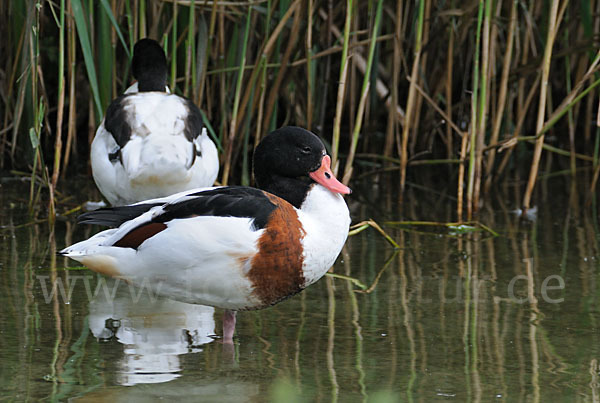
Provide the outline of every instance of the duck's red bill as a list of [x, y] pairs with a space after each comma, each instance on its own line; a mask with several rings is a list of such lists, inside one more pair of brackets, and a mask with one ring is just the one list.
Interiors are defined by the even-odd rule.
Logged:
[[337, 180], [330, 168], [331, 160], [329, 156], [325, 155], [322, 160], [321, 165], [317, 170], [310, 173], [309, 172], [309, 176], [316, 182], [320, 184], [335, 193], [346, 194], [351, 194], [351, 189]]

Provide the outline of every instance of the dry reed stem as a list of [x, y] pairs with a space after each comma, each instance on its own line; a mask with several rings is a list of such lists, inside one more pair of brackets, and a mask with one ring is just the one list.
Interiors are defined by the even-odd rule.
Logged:
[[306, 127], [308, 130], [312, 130], [313, 110], [313, 102], [312, 97], [313, 91], [312, 68], [312, 46], [313, 16], [314, 12], [313, 7], [314, 0], [308, 0], [307, 20], [308, 22], [306, 39], [305, 44], [305, 50], [307, 63], [306, 64], [307, 99], [306, 106]]
[[[290, 34], [285, 51], [281, 60], [281, 65], [273, 84], [271, 86], [264, 119], [267, 125], [270, 123], [275, 104], [278, 98], [279, 90], [287, 72], [288, 64], [289, 60], [298, 40], [301, 19], [303, 9], [300, 7], [295, 7], [294, 17]], [[297, 4], [299, 4], [298, 0]]]
[[266, 94], [266, 65], [263, 68], [263, 73], [260, 78], [260, 84], [259, 86], [260, 90], [260, 94], [258, 107], [257, 120], [254, 142], [254, 147], [255, 149], [262, 137], [263, 127], [264, 106]]
[[191, 0], [160, 0], [160, 1], [169, 3], [173, 2], [177, 3], [181, 5], [188, 6], [195, 5], [196, 8], [212, 6], [215, 4], [225, 7], [250, 7], [259, 5], [267, 2], [269, 0], [257, 0], [239, 1], [217, 0], [213, 1], [209, 0], [203, 0], [195, 2]]
[[[427, 93], [423, 90], [419, 84], [415, 84], [415, 88], [419, 93], [442, 117], [446, 122], [448, 126], [457, 133], [461, 137], [467, 134], [463, 131], [452, 121], [451, 116], [447, 115], [447, 113], [443, 111]], [[407, 81], [411, 82], [411, 77], [406, 77]]]
[[473, 60], [473, 73], [470, 112], [469, 153], [468, 177], [467, 184], [467, 218], [469, 221], [472, 217], [474, 201], [474, 191], [475, 173], [477, 169], [476, 160], [476, 154], [478, 138], [478, 121], [481, 117], [481, 109], [479, 109], [479, 92], [480, 86], [479, 82], [480, 68], [480, 54], [481, 34], [484, 10], [488, 8], [487, 4], [489, 0], [485, 0], [485, 5], [483, 0], [479, 0], [477, 20], [475, 48]]
[[[68, 18], [67, 28], [68, 32], [68, 52], [69, 74], [69, 111], [67, 135], [65, 150], [65, 154], [63, 160], [62, 176], [65, 176], [70, 158], [71, 150], [76, 148], [77, 137], [75, 136], [76, 128], [76, 105], [77, 105], [75, 92], [76, 88], [76, 43], [74, 22], [72, 18]], [[68, 15], [71, 15], [71, 7], [69, 3]]]
[[454, 30], [453, 23], [454, 21], [451, 17], [449, 27], [449, 32], [447, 56], [446, 69], [446, 80], [445, 84], [446, 108], [446, 146], [447, 158], [451, 158], [453, 156], [452, 137], [452, 132], [453, 128], [451, 125], [452, 110], [453, 104], [452, 95], [453, 71], [454, 49]]
[[[62, 126], [64, 113], [65, 91], [64, 63], [65, 47], [65, 0], [61, 0], [60, 4], [59, 33], [59, 50], [58, 54], [59, 60], [58, 83], [58, 93], [59, 91], [55, 134], [54, 157], [54, 164], [51, 183], [51, 192], [56, 186], [60, 171], [62, 147]], [[51, 200], [55, 199], [51, 195]]]
[[[521, 109], [519, 109], [519, 114], [517, 119], [517, 123], [513, 132], [513, 139], [517, 138], [520, 132], [525, 120], [525, 118], [530, 107], [540, 82], [539, 77], [538, 76], [531, 87], [523, 105]], [[507, 152], [504, 157], [498, 169], [496, 174], [496, 178], [500, 178], [504, 169], [508, 163], [512, 152], [512, 146]]]
[[[171, 52], [170, 68], [171, 66], [170, 88], [174, 93], [176, 88], [177, 66], [177, 31], [178, 9], [178, 4], [176, 0], [172, 0], [172, 6], [171, 29], [172, 30], [171, 37], [170, 54]], [[166, 32], [170, 31], [168, 26]]]
[[352, 133], [350, 147], [344, 170], [343, 183], [348, 183], [350, 179], [353, 169], [353, 164], [357, 146], [359, 139], [368, 98], [370, 86], [370, 82], [377, 37], [378, 37], [383, 7], [383, 0], [378, 0], [374, 22], [370, 33], [371, 37], [368, 53], [368, 59], [361, 89], [361, 95]]
[[419, 2], [419, 13], [417, 31], [415, 38], [414, 58], [411, 73], [411, 79], [409, 87], [409, 91], [406, 109], [406, 117], [403, 129], [401, 143], [401, 168], [400, 189], [401, 195], [404, 191], [406, 179], [406, 170], [408, 159], [408, 151], [407, 147], [409, 138], [412, 117], [414, 112], [416, 97], [416, 90], [415, 85], [417, 84], [418, 76], [418, 70], [420, 65], [421, 49], [421, 44], [423, 25], [424, 8], [425, 4], [423, 2]]
[[[391, 157], [394, 147], [393, 147], [399, 128], [399, 119], [394, 106], [398, 106], [398, 88], [400, 79], [401, 57], [401, 48], [402, 44], [401, 35], [401, 26], [398, 22], [394, 35], [393, 48], [391, 102], [390, 106], [388, 108], [388, 122], [386, 132], [386, 138], [384, 148], [384, 157]], [[402, 21], [403, 2], [398, 1], [396, 7], [396, 13], [395, 17], [396, 21]]]
[[[14, 160], [15, 156], [17, 142], [18, 130], [20, 126], [21, 119], [24, 109], [25, 95], [27, 91], [26, 88], [28, 83], [28, 79], [25, 73], [23, 79], [19, 82], [19, 87], [13, 120], [14, 121], [12, 133], [11, 147], [10, 152], [11, 160]], [[23, 53], [21, 57], [23, 59], [27, 56]]]
[[[553, 46], [557, 28], [557, 20], [559, 0], [552, 0], [549, 18], [548, 32], [544, 54], [542, 65], [542, 71], [540, 89], [540, 93], [538, 109], [538, 114], [536, 126], [536, 132], [541, 133], [543, 127], [548, 86], [548, 79]], [[536, 141], [527, 187], [524, 196], [522, 204], [524, 213], [529, 209], [533, 190], [536, 182], [539, 164], [541, 156], [542, 148], [544, 141], [544, 135], [541, 135]]]
[[[592, 198], [596, 195], [596, 189], [595, 191], [600, 174], [600, 164], [596, 164], [596, 169], [595, 167], [594, 172], [590, 187], [589, 195], [589, 199], [588, 199], [591, 203]], [[588, 203], [585, 204], [589, 204], [589, 201]]]
[[598, 109], [596, 119], [596, 124], [599, 128], [600, 126], [600, 101], [599, 99], [598, 105]]
[[[531, 40], [530, 38], [533, 36], [533, 28], [530, 16], [533, 11], [534, 3], [535, 2], [531, 2], [529, 10], [525, 10], [523, 14], [526, 23], [524, 35], [520, 46], [522, 49], [521, 53], [520, 64], [524, 66], [528, 64], [529, 54], [530, 48], [528, 45]], [[517, 110], [522, 110], [524, 102], [525, 95], [524, 94], [525, 90], [526, 80], [524, 76], [519, 79], [518, 85], [517, 98]]]
[[[483, 169], [483, 151], [489, 101], [489, 87], [491, 80], [490, 51], [492, 47], [490, 43], [491, 19], [491, 1], [487, 0], [485, 6], [485, 11], [483, 31], [482, 50], [481, 87], [481, 95], [479, 101], [479, 106], [477, 123], [478, 125], [475, 148], [475, 175], [473, 187], [472, 206], [472, 212], [478, 212], [480, 201], [480, 192]], [[468, 218], [469, 220], [473, 217], [469, 214]]]
[[[409, 148], [409, 153], [414, 154], [416, 148], [421, 120], [421, 115], [423, 100], [422, 96], [415, 96], [415, 106], [412, 118], [413, 122], [411, 132], [413, 135], [408, 137], [410, 141]], [[422, 23], [423, 27], [421, 31], [421, 44], [429, 44], [429, 32], [430, 30], [429, 26], [431, 7], [431, 0], [425, 0], [424, 7], [424, 14], [422, 18]], [[427, 71], [428, 52], [421, 52], [418, 71], [419, 71], [419, 77], [423, 72]]]
[[[10, 78], [8, 82], [7, 99], [12, 99], [12, 95], [16, 76], [19, 63], [22, 59], [23, 45], [24, 44], [27, 30], [25, 26], [22, 28], [14, 56], [14, 60], [11, 65], [10, 72]], [[4, 168], [5, 145], [6, 145], [8, 129], [7, 131], [3, 131], [2, 138], [0, 145], [0, 168]], [[11, 117], [13, 130], [12, 137], [12, 144], [15, 144], [16, 132], [18, 128], [20, 120], [20, 115], [16, 116], [14, 112]], [[8, 107], [5, 112], [4, 123], [4, 128], [9, 127], [9, 123], [8, 122], [11, 110]], [[22, 104], [22, 98], [24, 94], [20, 92], [18, 96], [16, 105]], [[14, 155], [13, 146], [11, 146], [11, 159]], [[19, 107], [16, 107], [17, 113], [22, 113], [22, 107], [19, 112]]]
[[[493, 122], [492, 133], [490, 139], [490, 144], [496, 144], [498, 140], [504, 114], [504, 110], [506, 106], [506, 98], [508, 87], [508, 81], [512, 59], [514, 41], [517, 18], [517, 6], [518, 0], [512, 0], [506, 47], [504, 54], [500, 85], [495, 119]], [[492, 176], [492, 168], [494, 164], [496, 152], [494, 147], [488, 155], [486, 166], [486, 172], [487, 178], [485, 186], [487, 190], [491, 184]]]
[[[300, 3], [300, 0], [295, 0], [290, 6], [273, 31], [261, 50], [257, 54], [261, 55], [261, 60], [263, 60], [266, 67], [266, 65], [276, 42], [287, 22], [294, 12]], [[246, 111], [250, 108], [246, 108], [252, 92], [252, 85], [248, 85], [244, 95], [240, 104], [238, 121], [243, 121]], [[255, 82], [257, 76], [262, 70], [254, 68], [248, 82], [251, 83]], [[266, 120], [266, 127], [268, 127], [269, 122]], [[261, 120], [265, 120], [261, 113]]]
[[205, 89], [208, 66], [209, 57], [211, 53], [216, 23], [217, 2], [213, 2], [213, 4], [211, 8], [210, 21], [207, 40], [206, 45], [205, 53], [202, 59], [201, 72], [199, 80], [199, 87], [197, 96], [196, 101], [197, 105], [203, 105], [203, 102]]
[[234, 104], [229, 129], [229, 135], [227, 143], [225, 147], [225, 161], [221, 183], [225, 187], [228, 183], [229, 173], [232, 161], [233, 145], [235, 138], [235, 134], [238, 126], [238, 122], [242, 122], [241, 118], [238, 120], [239, 105], [244, 72], [243, 66], [245, 65], [249, 29], [252, 9], [249, 7], [246, 22], [245, 33], [243, 39], [243, 44], [241, 58], [235, 90]]
[[341, 122], [345, 91], [346, 87], [346, 80], [348, 72], [348, 46], [352, 12], [352, 8], [353, 4], [352, 0], [347, 0], [346, 13], [343, 40], [343, 48], [341, 58], [341, 65], [340, 70], [335, 112], [334, 118], [332, 140], [332, 167], [333, 173], [337, 175], [338, 167], [339, 163], [338, 158], [340, 131]]
[[[332, 46], [312, 55], [310, 59], [313, 60], [341, 52], [343, 50], [343, 46], [336, 45], [338, 46]], [[359, 52], [363, 46], [369, 44], [371, 41], [371, 37], [363, 40], [352, 42], [349, 46], [349, 50], [357, 49]], [[384, 34], [386, 35], [381, 35], [376, 38], [376, 42], [384, 42], [395, 38], [395, 34]], [[296, 67], [306, 64], [308, 60], [305, 56], [305, 58], [301, 58], [289, 63], [289, 66]], [[376, 87], [383, 89], [381, 96], [383, 99], [389, 92], [389, 91], [383, 81], [379, 80]], [[367, 64], [363, 56], [359, 53], [353, 53], [352, 59], [362, 60], [363, 67]], [[336, 26], [332, 25], [330, 32], [335, 33], [338, 39], [342, 38], [339, 30]], [[360, 69], [360, 64], [356, 64], [362, 74], [365, 70]], [[247, 70], [255, 67], [256, 66], [246, 66]], [[278, 66], [275, 64], [270, 64], [269, 67]]]
[[457, 191], [457, 221], [460, 222], [462, 221], [463, 208], [464, 190], [464, 185], [465, 167], [466, 159], [467, 145], [469, 138], [468, 134], [466, 132], [462, 139], [461, 143], [460, 156], [460, 160], [458, 176]]
[[[194, 5], [195, 1], [192, 0], [189, 7], [189, 14], [188, 29], [187, 27], [188, 32], [185, 49], [185, 73], [183, 93], [185, 97], [190, 97], [189, 93], [190, 89], [190, 80], [194, 75], [192, 71], [192, 61], [193, 53], [192, 49], [194, 38], [195, 25], [194, 10], [195, 10]], [[193, 93], [191, 98], [195, 98]]]
[[596, 55], [590, 66], [582, 78], [578, 82], [574, 88], [567, 95], [547, 120], [538, 134], [541, 135], [551, 128], [562, 115], [570, 108], [577, 97], [581, 92], [585, 83], [600, 69], [600, 50]]
[[[352, 163], [353, 165], [354, 158], [356, 151], [356, 144], [358, 139], [358, 135], [354, 135], [353, 138], [344, 169], [344, 174], [342, 179], [342, 183], [348, 184], [353, 170]], [[366, 84], [366, 90], [362, 94], [359, 103], [358, 109], [356, 113], [357, 119], [355, 123], [354, 132], [360, 130], [365, 109], [366, 102], [368, 98], [370, 82]]]

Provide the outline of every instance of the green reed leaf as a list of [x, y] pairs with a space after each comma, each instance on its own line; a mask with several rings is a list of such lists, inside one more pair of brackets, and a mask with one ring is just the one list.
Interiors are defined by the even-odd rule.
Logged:
[[81, 46], [87, 73], [98, 115], [97, 119], [98, 121], [103, 114], [103, 108], [100, 99], [97, 76], [91, 44], [83, 8], [80, 0], [72, 0], [71, 4], [75, 21], [76, 28]]

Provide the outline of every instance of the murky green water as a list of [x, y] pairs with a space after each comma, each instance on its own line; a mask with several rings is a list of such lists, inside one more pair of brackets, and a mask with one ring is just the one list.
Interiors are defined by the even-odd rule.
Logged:
[[[162, 299], [101, 277], [87, 270], [63, 270], [77, 264], [55, 257], [56, 250], [89, 236], [96, 228], [75, 226], [72, 219], [58, 222], [52, 235], [46, 223], [27, 225], [27, 183], [4, 179], [0, 190], [0, 396], [9, 400], [153, 401], [160, 398], [181, 401], [339, 401], [550, 401], [596, 401], [600, 399], [599, 380], [600, 339], [599, 226], [595, 204], [586, 207], [586, 187], [573, 185], [568, 178], [559, 177], [540, 183], [536, 200], [543, 200], [535, 221], [523, 221], [509, 211], [518, 203], [520, 186], [506, 185], [497, 189], [479, 219], [500, 234], [496, 238], [484, 231], [458, 235], [459, 229], [412, 227], [384, 227], [403, 248], [396, 250], [372, 228], [350, 238], [333, 272], [358, 280], [325, 277], [303, 293], [272, 308], [238, 314], [237, 337], [233, 351], [213, 337], [221, 332], [221, 311]], [[372, 217], [379, 222], [394, 220], [452, 221], [455, 203], [438, 187], [411, 187], [401, 209], [393, 190], [398, 182], [387, 177], [378, 182], [369, 179], [349, 198], [354, 222]], [[64, 204], [63, 211], [93, 195], [84, 190]]]

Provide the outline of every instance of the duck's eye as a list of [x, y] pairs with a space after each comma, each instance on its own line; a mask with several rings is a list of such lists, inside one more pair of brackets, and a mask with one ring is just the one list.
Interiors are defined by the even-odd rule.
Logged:
[[301, 151], [304, 154], [309, 154], [313, 151], [312, 150], [309, 146], [306, 146], [302, 148]]

